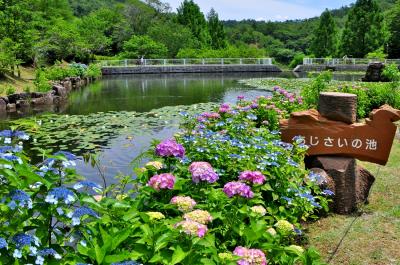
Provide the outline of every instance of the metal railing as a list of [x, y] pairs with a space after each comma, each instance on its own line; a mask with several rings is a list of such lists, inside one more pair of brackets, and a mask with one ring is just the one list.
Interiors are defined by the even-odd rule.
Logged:
[[197, 59], [190, 58], [186, 59], [132, 59], [118, 60], [114, 60], [94, 61], [104, 67], [118, 67], [149, 66], [178, 66], [203, 65], [272, 65], [272, 58], [211, 58]]
[[329, 58], [331, 59], [323, 58], [304, 58], [303, 61], [303, 65], [325, 65], [329, 66], [340, 65], [354, 65], [367, 64], [375, 62], [382, 62], [386, 64], [400, 64], [400, 59], [386, 59], [384, 60], [380, 59], [376, 59], [354, 58]]

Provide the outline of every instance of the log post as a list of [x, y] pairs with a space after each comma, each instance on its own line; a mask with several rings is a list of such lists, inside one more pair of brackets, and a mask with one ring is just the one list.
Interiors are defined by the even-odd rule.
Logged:
[[[355, 158], [336, 156], [315, 156], [306, 158], [306, 166], [309, 168], [319, 168], [324, 170], [334, 181], [335, 193], [333, 208], [336, 213], [343, 214], [349, 214], [357, 209], [357, 204], [365, 202], [367, 200], [370, 188], [374, 182], [374, 178], [368, 171], [357, 165]], [[329, 92], [324, 92], [320, 94], [318, 109], [321, 115], [331, 120], [344, 122], [349, 124], [356, 123], [357, 96], [352, 94]]]

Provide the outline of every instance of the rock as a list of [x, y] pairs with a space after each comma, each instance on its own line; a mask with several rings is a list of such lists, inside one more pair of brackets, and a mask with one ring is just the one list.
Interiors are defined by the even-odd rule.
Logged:
[[351, 124], [356, 122], [357, 100], [357, 95], [353, 94], [332, 92], [322, 92], [319, 97], [318, 110], [321, 115], [328, 119], [335, 121], [339, 121]]
[[53, 91], [55, 91], [55, 95], [60, 97], [62, 98], [66, 98], [68, 96], [68, 92], [67, 92], [66, 88], [61, 85], [53, 85]]
[[7, 106], [7, 105], [6, 101], [2, 98], [0, 98], [0, 113], [6, 112]]
[[62, 80], [60, 84], [65, 88], [68, 93], [72, 90], [72, 83], [70, 78], [65, 78], [67, 79]]
[[390, 81], [381, 75], [385, 67], [385, 64], [380, 62], [373, 62], [375, 63], [370, 63], [368, 66], [366, 74], [364, 78], [362, 78], [362, 81], [367, 82], [385, 82]]
[[310, 110], [292, 113], [289, 120], [282, 120], [280, 124], [282, 140], [291, 144], [293, 138], [299, 135], [305, 137], [305, 143], [310, 147], [307, 151], [307, 155], [336, 155], [353, 157], [362, 160], [384, 165], [387, 163], [397, 128], [393, 122], [400, 120], [400, 110], [395, 109], [385, 104], [384, 106], [371, 112], [370, 117], [365, 123], [361, 123], [347, 124], [343, 122], [333, 121], [323, 117], [317, 110]]
[[8, 104], [9, 102], [9, 100], [7, 96], [2, 96], [4, 97], [0, 97], [2, 99]]
[[10, 103], [12, 103], [16, 104], [18, 100], [26, 100], [30, 98], [31, 96], [31, 94], [29, 93], [16, 93], [18, 94], [14, 94], [8, 95], [9, 104]]
[[8, 112], [15, 112], [16, 110], [16, 104], [14, 103], [8, 103], [6, 107]]
[[29, 108], [30, 106], [30, 102], [27, 100], [17, 100], [16, 105], [17, 108]]
[[53, 94], [50, 92], [43, 95], [43, 96], [39, 98], [35, 98], [31, 100], [32, 105], [36, 106], [41, 105], [49, 105], [53, 104]]
[[40, 92], [32, 92], [31, 95], [32, 100], [34, 98], [39, 98], [44, 96], [44, 93]]

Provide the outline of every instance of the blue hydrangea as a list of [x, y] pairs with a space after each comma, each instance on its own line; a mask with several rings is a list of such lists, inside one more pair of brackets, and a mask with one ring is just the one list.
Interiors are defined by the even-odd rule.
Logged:
[[308, 176], [308, 180], [309, 179], [313, 182], [319, 185], [321, 185], [325, 183], [326, 181], [324, 177], [317, 173], [311, 172], [310, 172]]
[[247, 119], [253, 120], [257, 120], [258, 119], [256, 115], [252, 114], [248, 114], [247, 117]]
[[333, 196], [335, 193], [332, 191], [328, 189], [324, 189], [326, 190], [323, 190], [322, 194], [328, 196]]
[[13, 150], [13, 147], [11, 146], [1, 146], [0, 149], [0, 153], [5, 153], [9, 152]]
[[0, 238], [0, 249], [7, 249], [8, 247], [8, 245], [5, 239], [1, 237]]
[[30, 246], [33, 244], [37, 246], [39, 246], [39, 239], [31, 235], [20, 233], [21, 234], [16, 234], [12, 239], [12, 241], [16, 246], [19, 249], [23, 248], [25, 246]]
[[122, 262], [113, 263], [110, 265], [140, 265], [142, 264], [135, 261], [124, 261]]
[[17, 156], [10, 153], [0, 153], [0, 158], [3, 159], [13, 162], [15, 162], [13, 161], [20, 163], [18, 164], [22, 164], [22, 162], [21, 158]]
[[95, 191], [101, 190], [103, 188], [98, 184], [93, 182], [87, 181], [81, 181], [77, 183], [76, 183], [73, 188], [76, 190], [78, 190], [82, 188], [91, 189], [93, 189]]
[[25, 132], [21, 131], [3, 130], [4, 131], [0, 131], [0, 137], [10, 138], [15, 137], [22, 140], [28, 140], [29, 138], [29, 134], [28, 136]]
[[80, 218], [85, 215], [86, 215], [98, 218], [99, 217], [97, 213], [93, 210], [87, 207], [81, 207], [76, 209], [71, 213], [73, 214], [69, 214], [69, 216], [72, 220], [72, 224], [73, 226], [81, 224], [80, 223]]
[[8, 205], [12, 210], [16, 208], [18, 206], [22, 207], [26, 207], [30, 209], [32, 208], [32, 201], [29, 195], [25, 192], [21, 190], [14, 190], [9, 193], [9, 197], [11, 198], [11, 202]]
[[51, 204], [58, 204], [58, 202], [62, 201], [66, 204], [70, 204], [75, 201], [75, 194], [70, 190], [64, 187], [59, 187], [51, 189], [45, 199], [45, 201]]
[[63, 155], [67, 160], [72, 161], [77, 160], [77, 157], [73, 154], [69, 152], [65, 151], [59, 151], [54, 154], [56, 156]]
[[2, 137], [11, 138], [13, 133], [12, 130], [2, 130], [4, 131], [0, 131], [0, 137]]
[[46, 248], [44, 249], [43, 249], [37, 252], [37, 255], [40, 256], [44, 257], [51, 256], [55, 258], [56, 259], [61, 259], [60, 253], [59, 255], [54, 249], [50, 248]]

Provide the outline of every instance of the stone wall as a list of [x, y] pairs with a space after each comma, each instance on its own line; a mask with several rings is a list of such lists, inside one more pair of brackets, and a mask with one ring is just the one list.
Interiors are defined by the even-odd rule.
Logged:
[[70, 77], [72, 78], [67, 78], [61, 81], [55, 82], [52, 85], [52, 89], [48, 92], [36, 92], [11, 94], [11, 95], [0, 97], [0, 118], [5, 117], [7, 113], [20, 112], [26, 112], [32, 109], [43, 109], [45, 110], [52, 106], [58, 106], [64, 102], [65, 102], [69, 94], [72, 90], [80, 88], [92, 82], [94, 80], [90, 78]]
[[205, 73], [244, 72], [281, 72], [283, 71], [274, 65], [185, 65], [181, 65], [179, 66], [143, 66], [121, 67], [102, 67], [102, 74], [105, 75], [130, 74], [151, 74], [174, 73]]
[[333, 66], [319, 65], [299, 65], [292, 71], [297, 72], [301, 72], [320, 71], [328, 70], [339, 71], [366, 71], [369, 65], [365, 64], [360, 64], [358, 65], [337, 65]]

